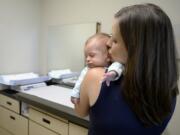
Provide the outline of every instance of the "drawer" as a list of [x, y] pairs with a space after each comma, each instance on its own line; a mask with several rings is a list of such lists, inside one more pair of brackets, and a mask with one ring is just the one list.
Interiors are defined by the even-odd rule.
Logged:
[[1, 105], [17, 113], [20, 113], [20, 102], [16, 100], [9, 97], [5, 96], [1, 94], [0, 95], [0, 105]]
[[38, 111], [32, 108], [29, 108], [29, 119], [30, 119], [49, 129], [54, 131], [62, 135], [68, 135], [68, 123], [65, 122], [55, 118], [51, 116], [44, 113]]
[[1, 117], [2, 124], [1, 122], [2, 129], [3, 128], [7, 130], [14, 135], [28, 135], [28, 119], [25, 118], [19, 115], [18, 114], [4, 108], [5, 107], [0, 107]]
[[60, 135], [56, 133], [38, 124], [30, 120], [29, 123], [29, 135]]

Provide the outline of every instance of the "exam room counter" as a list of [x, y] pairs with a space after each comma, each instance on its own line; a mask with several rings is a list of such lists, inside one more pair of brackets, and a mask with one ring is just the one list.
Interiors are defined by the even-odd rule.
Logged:
[[[22, 102], [40, 109], [45, 111], [53, 115], [58, 116], [78, 125], [82, 126], [88, 129], [89, 121], [88, 117], [84, 118], [81, 118], [76, 115], [72, 106], [66, 105], [64, 105], [60, 103], [53, 102], [49, 100], [32, 95], [26, 93], [18, 92], [8, 89], [0, 91], [0, 94], [4, 95], [17, 100], [21, 102], [22, 104]], [[59, 94], [58, 97], [60, 98], [64, 98], [66, 99], [64, 100], [70, 101], [70, 97], [66, 94], [66, 98], [63, 94]], [[65, 86], [58, 86], [63, 88]], [[62, 89], [62, 93], [64, 92]], [[70, 88], [69, 89], [70, 91]]]

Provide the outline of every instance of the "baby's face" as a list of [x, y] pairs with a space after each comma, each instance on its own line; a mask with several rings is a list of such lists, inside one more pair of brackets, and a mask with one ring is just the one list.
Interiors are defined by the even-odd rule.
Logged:
[[92, 39], [85, 47], [85, 55], [86, 63], [89, 68], [100, 67], [104, 67], [108, 66], [110, 61], [109, 59], [108, 52], [106, 44], [108, 40], [108, 38], [104, 38], [100, 39], [94, 38], [96, 39]]

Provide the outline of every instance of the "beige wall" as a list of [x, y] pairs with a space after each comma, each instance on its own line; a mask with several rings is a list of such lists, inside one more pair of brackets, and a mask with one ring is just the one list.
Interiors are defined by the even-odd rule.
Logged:
[[180, 98], [178, 97], [176, 108], [172, 119], [171, 120], [165, 132], [166, 134], [163, 135], [180, 135], [180, 127], [179, 129], [180, 121]]
[[39, 43], [40, 25], [39, 27], [40, 19], [40, 1], [38, 0], [0, 0], [0, 74], [18, 73], [27, 72], [33, 72], [31, 71], [38, 72], [39, 70]]

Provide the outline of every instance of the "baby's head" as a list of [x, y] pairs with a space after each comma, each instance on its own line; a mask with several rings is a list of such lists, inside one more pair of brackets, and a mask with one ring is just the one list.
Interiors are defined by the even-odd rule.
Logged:
[[86, 41], [84, 50], [85, 54], [86, 65], [90, 68], [99, 67], [105, 67], [109, 65], [110, 64], [110, 60], [107, 47], [107, 43], [110, 37], [108, 34], [103, 33], [100, 33], [96, 34], [92, 36]]

